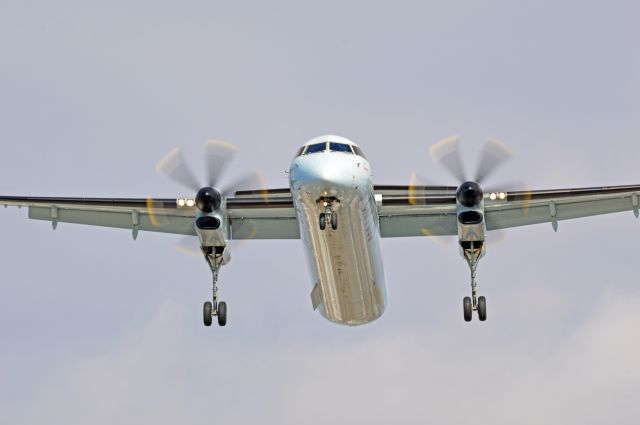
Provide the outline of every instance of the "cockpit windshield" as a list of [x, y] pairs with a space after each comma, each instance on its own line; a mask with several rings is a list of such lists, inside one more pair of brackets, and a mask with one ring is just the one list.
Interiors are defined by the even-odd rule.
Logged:
[[323, 142], [321, 143], [317, 143], [301, 147], [296, 153], [296, 157], [304, 155], [327, 151], [327, 147], [330, 152], [338, 152], [358, 155], [366, 159], [362, 151], [358, 146], [352, 145], [346, 143], [330, 142]]
[[342, 143], [338, 143], [330, 142], [330, 151], [335, 152], [353, 153], [350, 145]]
[[360, 156], [366, 160], [366, 157], [363, 152], [362, 149], [357, 146], [353, 145], [352, 147], [353, 147], [355, 154]]
[[310, 154], [325, 151], [326, 149], [326, 143], [322, 142], [324, 143], [320, 143], [309, 145], [306, 150], [304, 154]]

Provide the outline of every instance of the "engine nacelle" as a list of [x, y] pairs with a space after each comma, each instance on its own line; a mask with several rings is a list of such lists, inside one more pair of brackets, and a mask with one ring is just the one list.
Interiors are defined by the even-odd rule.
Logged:
[[458, 189], [456, 193], [457, 215], [458, 238], [461, 251], [472, 249], [475, 250], [480, 250], [482, 256], [484, 253], [484, 244], [486, 229], [484, 213], [483, 189], [476, 182], [464, 182]]
[[196, 232], [200, 240], [201, 247], [225, 247], [227, 238], [227, 228], [224, 217], [220, 211], [217, 211], [213, 213], [207, 213], [199, 212], [196, 218]]

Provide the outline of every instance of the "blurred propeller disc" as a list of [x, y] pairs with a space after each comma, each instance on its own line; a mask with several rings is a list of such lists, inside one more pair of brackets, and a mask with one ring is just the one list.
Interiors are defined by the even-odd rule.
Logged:
[[411, 179], [410, 182], [408, 189], [408, 201], [410, 205], [416, 205], [418, 204], [418, 200], [416, 195], [417, 189], [418, 191], [419, 182], [416, 173], [412, 173]]
[[481, 184], [502, 165], [513, 156], [513, 152], [502, 142], [496, 139], [489, 139], [483, 146], [481, 157], [478, 169], [475, 178], [475, 182]]
[[225, 186], [222, 191], [222, 194], [224, 198], [231, 196], [236, 192], [242, 190], [259, 188], [261, 195], [266, 202], [268, 202], [268, 193], [266, 187], [265, 181], [260, 172], [256, 171], [245, 175], [238, 178]]
[[427, 197], [430, 195], [441, 194], [447, 193], [442, 190], [446, 185], [427, 179], [420, 175], [414, 172], [412, 173], [408, 187], [408, 201], [410, 205], [426, 205], [428, 201]]
[[193, 257], [200, 258], [204, 255], [200, 247], [200, 243], [197, 237], [191, 236], [186, 236], [181, 238], [175, 246], [176, 250], [182, 253]]
[[[231, 196], [238, 190], [258, 188], [261, 196], [268, 202], [268, 193], [264, 179], [259, 172], [250, 173], [235, 180], [221, 188], [219, 184], [223, 174], [238, 151], [237, 147], [225, 141], [211, 139], [205, 142], [203, 148], [207, 171], [207, 188], [218, 189], [224, 198]], [[186, 162], [180, 148], [175, 148], [166, 155], [155, 168], [158, 172], [187, 187], [195, 192], [199, 192], [203, 188], [195, 177], [191, 169]]]
[[[445, 167], [450, 174], [455, 178], [458, 186], [467, 181], [467, 175], [464, 169], [461, 152], [459, 146], [460, 136], [451, 136], [439, 141], [430, 148], [430, 155], [435, 162]], [[481, 184], [486, 180], [502, 165], [513, 156], [513, 152], [502, 142], [496, 139], [489, 139], [484, 145], [481, 152], [479, 165], [474, 183]], [[420, 180], [413, 172], [408, 189], [409, 204], [414, 205], [421, 203], [418, 193], [421, 189]], [[508, 184], [494, 185], [501, 190], [484, 190], [485, 196], [491, 193], [499, 193], [511, 191], [523, 191], [528, 194], [529, 189], [525, 184], [512, 182]], [[438, 236], [438, 232], [431, 228], [421, 228], [422, 234], [440, 245], [446, 245], [454, 239], [444, 236]], [[487, 239], [492, 245], [501, 243], [504, 238], [504, 232], [490, 231]], [[525, 193], [525, 203], [524, 214], [527, 215], [529, 203]]]
[[446, 247], [450, 246], [453, 241], [453, 236], [447, 236], [437, 235], [432, 229], [428, 228], [421, 228], [421, 233], [427, 237], [438, 245], [442, 247]]
[[[156, 168], [158, 172], [191, 189], [196, 193], [196, 201], [205, 195], [207, 203], [195, 204], [201, 212], [211, 213], [218, 209], [223, 200], [234, 195], [236, 191], [249, 189], [254, 190], [268, 203], [268, 193], [264, 179], [259, 172], [249, 173], [221, 187], [220, 182], [230, 163], [238, 151], [237, 147], [227, 142], [213, 139], [205, 142], [203, 146], [208, 186], [202, 187], [198, 182], [185, 160], [180, 148], [174, 149], [161, 160]], [[168, 222], [167, 211], [162, 204], [150, 198], [147, 203], [147, 207], [152, 224], [160, 226]], [[191, 256], [199, 257], [203, 255], [198, 238], [188, 236], [176, 243], [176, 249]], [[243, 229], [242, 234], [243, 239], [253, 239], [257, 233], [257, 226], [250, 221], [242, 220]], [[237, 241], [230, 242], [235, 247], [239, 245]], [[217, 193], [219, 198], [214, 197]]]
[[160, 161], [156, 167], [156, 169], [159, 173], [167, 176], [173, 180], [192, 190], [193, 192], [197, 192], [200, 188], [200, 185], [185, 160], [180, 148], [176, 148], [171, 151]]
[[205, 142], [203, 148], [206, 162], [208, 183], [209, 187], [217, 187], [220, 179], [225, 170], [238, 151], [238, 148], [232, 144], [224, 141], [211, 139]]
[[460, 136], [450, 136], [439, 141], [430, 148], [430, 155], [435, 162], [443, 165], [456, 180], [458, 184], [467, 180], [462, 161], [459, 146]]
[[167, 215], [167, 211], [164, 207], [164, 204], [150, 197], [146, 199], [146, 207], [151, 225], [156, 227], [160, 227], [168, 225], [169, 221]]

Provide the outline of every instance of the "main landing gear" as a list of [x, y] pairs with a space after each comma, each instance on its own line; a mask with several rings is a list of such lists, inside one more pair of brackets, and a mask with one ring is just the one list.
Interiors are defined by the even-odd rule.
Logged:
[[213, 297], [212, 302], [208, 301], [204, 303], [203, 310], [203, 321], [205, 326], [211, 326], [213, 321], [213, 316], [217, 317], [218, 326], [225, 326], [227, 322], [227, 306], [225, 302], [218, 300], [218, 274], [223, 262], [223, 257], [224, 247], [208, 247], [203, 249], [204, 254], [213, 274]]
[[483, 241], [477, 241], [475, 242], [461, 242], [464, 257], [469, 266], [471, 274], [471, 286], [472, 296], [463, 298], [463, 308], [464, 320], [469, 323], [472, 319], [473, 311], [477, 311], [479, 320], [482, 321], [486, 321], [487, 317], [486, 298], [483, 296], [477, 297], [477, 291], [476, 272], [477, 266], [482, 255], [483, 245]]
[[328, 198], [326, 199], [321, 199], [320, 201], [324, 208], [324, 212], [320, 213], [319, 218], [319, 227], [322, 232], [326, 229], [327, 222], [329, 222], [333, 230], [337, 230], [338, 226], [338, 219], [337, 212], [334, 210], [339, 202], [334, 198]]

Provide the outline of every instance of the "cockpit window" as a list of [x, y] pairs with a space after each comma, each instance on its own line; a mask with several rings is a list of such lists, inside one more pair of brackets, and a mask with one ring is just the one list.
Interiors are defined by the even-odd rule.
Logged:
[[299, 149], [296, 154], [294, 158], [298, 158], [297, 157], [301, 156], [305, 148], [305, 146], [304, 146], [300, 148]]
[[324, 143], [320, 143], [309, 145], [306, 150], [304, 154], [310, 154], [325, 151], [326, 149], [326, 143], [322, 142]]
[[362, 149], [357, 146], [353, 145], [352, 147], [353, 147], [355, 154], [360, 156], [365, 159], [366, 159], [366, 157], [363, 152]]
[[347, 144], [330, 142], [330, 151], [337, 152], [352, 153], [351, 146]]

